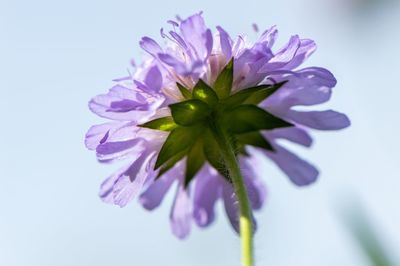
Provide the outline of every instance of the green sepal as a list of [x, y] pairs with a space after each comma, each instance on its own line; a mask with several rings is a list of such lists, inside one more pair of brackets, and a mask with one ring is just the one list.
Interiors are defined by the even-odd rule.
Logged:
[[218, 144], [213, 136], [212, 132], [209, 130], [205, 132], [204, 137], [204, 153], [207, 160], [210, 164], [216, 170], [224, 177], [231, 183], [231, 179], [228, 172], [222, 155], [219, 148]]
[[283, 85], [287, 83], [287, 81], [283, 81], [273, 85], [269, 88], [262, 89], [253, 93], [252, 95], [245, 100], [244, 104], [253, 104], [257, 105], [270, 96], [283, 86]]
[[185, 101], [169, 105], [173, 119], [177, 124], [185, 126], [189, 126], [194, 124], [202, 120], [208, 116], [211, 112], [209, 105], [197, 99], [193, 99]]
[[222, 101], [222, 103], [226, 109], [232, 108], [237, 106], [243, 103], [250, 104], [257, 104], [267, 98], [275, 92], [287, 82], [285, 80], [284, 82], [278, 83], [271, 85], [261, 85], [244, 89], [230, 96]]
[[203, 147], [203, 140], [199, 139], [191, 148], [187, 155], [186, 168], [184, 185], [185, 189], [191, 181], [204, 164], [206, 159], [204, 154]]
[[188, 153], [188, 149], [185, 149], [180, 152], [179, 152], [174, 155], [162, 165], [160, 169], [156, 178], [157, 179], [161, 177], [162, 175], [168, 171]]
[[203, 133], [204, 127], [203, 125], [197, 125], [189, 127], [178, 127], [171, 131], [163, 145], [158, 155], [157, 160], [155, 164], [155, 169], [157, 169], [169, 160], [174, 156], [179, 153], [190, 148], [196, 141], [199, 135]]
[[193, 89], [192, 96], [195, 100], [196, 99], [200, 100], [210, 105], [211, 106], [215, 106], [218, 102], [219, 100], [217, 95], [213, 89], [209, 86], [201, 79], [199, 79], [199, 80]]
[[177, 82], [176, 84], [183, 97], [186, 99], [190, 99], [192, 95], [190, 91], [185, 87], [181, 84]]
[[294, 125], [281, 119], [254, 105], [241, 105], [228, 112], [225, 112], [221, 122], [223, 122], [225, 127], [228, 127], [232, 133], [238, 134], [261, 130], [268, 130], [277, 128], [290, 127]]
[[269, 151], [275, 151], [275, 150], [269, 141], [264, 138], [261, 133], [260, 133], [256, 131], [252, 132], [236, 135], [237, 141], [243, 144], [250, 145], [257, 147], [259, 147]]
[[165, 131], [171, 131], [177, 127], [177, 126], [172, 117], [169, 116], [167, 117], [158, 118], [140, 125], [137, 126], [142, 127], [158, 130]]
[[234, 59], [232, 58], [224, 68], [218, 76], [214, 84], [214, 89], [219, 97], [221, 99], [225, 98], [229, 96], [232, 88], [233, 80]]

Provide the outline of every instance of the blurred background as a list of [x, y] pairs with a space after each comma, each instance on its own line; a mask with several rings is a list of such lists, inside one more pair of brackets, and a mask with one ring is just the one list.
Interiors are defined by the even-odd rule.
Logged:
[[339, 82], [328, 106], [348, 114], [353, 124], [351, 128], [338, 132], [313, 132], [316, 141], [310, 150], [292, 146], [299, 154], [317, 165], [321, 171], [320, 180], [312, 186], [298, 189], [270, 162], [261, 158], [261, 171], [269, 190], [268, 201], [264, 209], [257, 214], [259, 229], [255, 239], [257, 265], [338, 266], [391, 265], [373, 259], [372, 253], [385, 254], [399, 266], [400, 226], [400, 145], [399, 104], [400, 90], [397, 79], [400, 75], [400, 1], [391, 0], [362, 0], [196, 1], [192, 0], [148, 1], [123, 0], [101, 1], [0, 0], [0, 112], [1, 116], [0, 189], [0, 265], [12, 266], [129, 265], [202, 266], [239, 265], [239, 241], [228, 224], [220, 203], [216, 222], [206, 230], [195, 229], [187, 240], [179, 241], [170, 233], [168, 217], [173, 198], [170, 193], [159, 209], [149, 213], [134, 202], [123, 209], [102, 203], [97, 196], [99, 183], [119, 166], [98, 165], [93, 153], [86, 150], [83, 143], [84, 135], [90, 125], [103, 121], [88, 111], [87, 102], [94, 95], [105, 92], [112, 84], [111, 79], [125, 75], [131, 58], [138, 62], [143, 54], [138, 45], [141, 36], [148, 35], [159, 40], [159, 29], [178, 14], [184, 18], [203, 9], [208, 27], [222, 26], [233, 35], [245, 32], [253, 41], [256, 37], [251, 25], [256, 22], [261, 31], [274, 24], [278, 25], [280, 36], [276, 47], [285, 43], [292, 34], [314, 39], [320, 47], [306, 64], [328, 67], [336, 76]]

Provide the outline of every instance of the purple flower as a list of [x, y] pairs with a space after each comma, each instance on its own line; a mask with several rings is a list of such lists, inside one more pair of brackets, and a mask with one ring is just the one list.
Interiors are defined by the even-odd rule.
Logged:
[[[99, 161], [105, 163], [123, 159], [129, 163], [108, 178], [101, 185], [100, 196], [105, 202], [123, 206], [137, 196], [144, 209], [153, 210], [159, 206], [168, 190], [174, 185], [176, 192], [170, 215], [172, 232], [181, 239], [188, 235], [193, 222], [200, 227], [206, 227], [215, 220], [215, 205], [218, 200], [222, 200], [228, 217], [234, 229], [238, 232], [238, 210], [236, 197], [231, 184], [218, 165], [218, 160], [212, 160], [207, 146], [200, 141], [208, 133], [200, 127], [192, 126], [194, 117], [202, 122], [215, 108], [232, 109], [228, 117], [235, 120], [225, 122], [235, 134], [238, 151], [237, 156], [244, 174], [245, 182], [252, 208], [256, 211], [262, 207], [266, 196], [266, 189], [252, 167], [252, 157], [255, 149], [260, 150], [280, 168], [295, 185], [302, 186], [313, 183], [318, 178], [318, 169], [281, 146], [277, 140], [284, 139], [310, 148], [312, 140], [308, 132], [309, 128], [321, 130], [338, 130], [349, 126], [350, 122], [345, 115], [331, 110], [323, 111], [300, 111], [294, 107], [320, 104], [329, 101], [336, 79], [327, 69], [316, 67], [298, 68], [315, 50], [317, 45], [311, 40], [292, 36], [287, 44], [277, 51], [271, 50], [278, 33], [274, 26], [263, 33], [254, 44], [249, 43], [243, 35], [233, 39], [219, 26], [214, 34], [206, 26], [201, 14], [196, 14], [180, 22], [169, 21], [173, 28], [170, 32], [161, 29], [161, 36], [166, 40], [166, 47], [162, 48], [156, 41], [148, 37], [141, 38], [140, 45], [148, 54], [143, 64], [135, 69], [130, 76], [117, 79], [108, 93], [96, 96], [89, 103], [90, 110], [99, 116], [112, 120], [107, 123], [91, 127], [87, 133], [85, 143], [88, 149], [95, 150]], [[267, 117], [272, 124], [257, 125], [252, 122], [258, 114]], [[206, 95], [198, 94], [197, 100], [190, 100], [196, 87], [205, 89]], [[192, 132], [193, 140], [182, 130], [178, 130], [177, 125]], [[173, 152], [172, 145], [181, 145], [179, 152]], [[168, 141], [174, 133], [175, 140], [172, 144]], [[215, 93], [206, 89], [220, 87]], [[225, 77], [225, 83], [221, 83], [221, 77], [230, 72]], [[191, 106], [181, 105], [185, 101]], [[224, 84], [232, 84], [227, 89]]]

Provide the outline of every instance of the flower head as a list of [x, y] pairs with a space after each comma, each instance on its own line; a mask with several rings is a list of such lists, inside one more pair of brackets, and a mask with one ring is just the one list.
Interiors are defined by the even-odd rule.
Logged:
[[173, 29], [166, 33], [162, 28], [161, 35], [167, 44], [163, 49], [156, 41], [148, 37], [141, 38], [140, 45], [148, 54], [147, 59], [129, 76], [115, 80], [116, 84], [108, 93], [96, 96], [89, 102], [89, 108], [98, 115], [112, 121], [91, 127], [86, 136], [86, 147], [95, 151], [99, 161], [104, 163], [125, 159], [128, 164], [105, 180], [101, 186], [100, 196], [104, 201], [123, 207], [137, 195], [144, 208], [151, 210], [159, 206], [168, 190], [176, 183], [176, 194], [170, 216], [172, 230], [175, 235], [182, 238], [188, 235], [193, 220], [200, 227], [209, 226], [215, 219], [214, 207], [219, 198], [223, 201], [227, 215], [234, 229], [238, 231], [238, 209], [234, 192], [216, 141], [212, 132], [215, 125], [226, 129], [236, 150], [236, 155], [244, 172], [245, 182], [252, 209], [256, 210], [262, 207], [266, 194], [266, 189], [254, 170], [251, 162], [255, 150], [261, 151], [269, 158], [298, 186], [308, 185], [316, 180], [318, 173], [316, 168], [278, 144], [277, 140], [284, 139], [308, 147], [312, 141], [307, 129], [335, 130], [347, 127], [350, 122], [345, 115], [331, 110], [323, 111], [297, 111], [294, 106], [311, 106], [329, 101], [331, 90], [336, 84], [335, 78], [328, 70], [318, 67], [298, 68], [314, 51], [317, 45], [311, 40], [292, 36], [287, 44], [276, 52], [271, 49], [277, 36], [277, 29], [273, 27], [264, 32], [254, 44], [250, 44], [242, 35], [233, 40], [223, 28], [218, 27], [214, 34], [206, 26], [201, 14], [196, 14], [184, 20], [169, 21]]

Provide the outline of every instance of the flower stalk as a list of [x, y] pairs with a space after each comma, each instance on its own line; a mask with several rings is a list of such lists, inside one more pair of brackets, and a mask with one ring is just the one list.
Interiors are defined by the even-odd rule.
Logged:
[[235, 150], [226, 131], [217, 124], [219, 123], [213, 123], [213, 130], [214, 136], [219, 146], [222, 157], [225, 163], [225, 166], [229, 176], [231, 179], [238, 202], [239, 208], [239, 221], [241, 244], [241, 256], [242, 266], [253, 266], [253, 240], [252, 211], [249, 200], [243, 177], [241, 173], [237, 158], [235, 154]]

